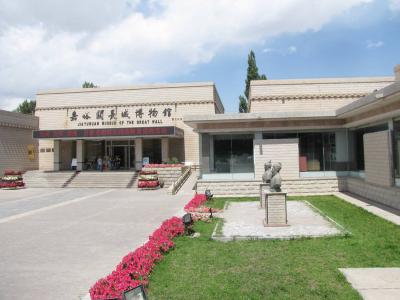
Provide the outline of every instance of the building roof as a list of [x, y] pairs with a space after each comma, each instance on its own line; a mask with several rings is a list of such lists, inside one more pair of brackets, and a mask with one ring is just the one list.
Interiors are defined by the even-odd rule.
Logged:
[[316, 78], [294, 79], [278, 79], [256, 80], [252, 80], [249, 86], [272, 85], [292, 85], [296, 84], [303, 85], [330, 84], [353, 83], [351, 84], [358, 83], [381, 82], [394, 82], [394, 76], [378, 76], [376, 77], [354, 77], [320, 78]]
[[[370, 77], [336, 78], [300, 79], [259, 80], [251, 81], [250, 86], [250, 91], [249, 102], [250, 112], [252, 112], [252, 103], [256, 101], [261, 101], [278, 100], [282, 101], [287, 100], [299, 100], [318, 99], [324, 101], [331, 107], [335, 105], [331, 101], [350, 99], [357, 99], [371, 93], [375, 90], [380, 89], [394, 82], [394, 77], [389, 76], [387, 77]], [[259, 104], [256, 109], [259, 109]]]
[[102, 106], [106, 105], [111, 106], [126, 105], [167, 104], [182, 103], [215, 102], [219, 112], [223, 112], [224, 108], [217, 91], [214, 82], [188, 82], [186, 83], [165, 83], [155, 84], [137, 85], [118, 87], [78, 88], [68, 89], [56, 89], [37, 92], [37, 103], [36, 110], [39, 111], [45, 109], [55, 109], [91, 106]]
[[156, 89], [178, 88], [181, 87], [194, 87], [211, 86], [215, 86], [215, 82], [188, 82], [184, 83], [165, 83], [145, 84], [139, 85], [117, 86], [102, 87], [88, 88], [63, 88], [59, 89], [39, 90], [36, 95], [52, 94], [75, 93], [84, 93], [97, 92], [112, 91], [133, 90]]
[[400, 94], [400, 82], [395, 82], [390, 85], [383, 88], [361, 98], [349, 104], [337, 109], [335, 113], [338, 116], [342, 116], [347, 114], [351, 112], [354, 112], [362, 108], [366, 108], [370, 105], [379, 103], [386, 100], [387, 101], [389, 97]]
[[289, 111], [285, 112], [279, 111], [280, 112], [275, 111], [259, 113], [229, 113], [213, 115], [206, 114], [202, 115], [184, 115], [184, 122], [189, 124], [200, 123], [216, 122], [249, 121], [263, 120], [286, 119], [295, 119], [318, 118], [332, 118], [336, 117], [336, 113], [332, 110], [333, 111]]
[[400, 115], [400, 80], [385, 87], [358, 99], [353, 102], [338, 109], [334, 110], [304, 111], [275, 111], [259, 113], [238, 113], [218, 115], [190, 115], [184, 116], [184, 122], [196, 129], [198, 124], [204, 124], [237, 123], [246, 123], [260, 121], [279, 121], [302, 120], [316, 120], [320, 119], [331, 120], [341, 120], [345, 124], [357, 121], [361, 122], [370, 118], [382, 116], [389, 117], [392, 115]]
[[5, 127], [14, 127], [21, 128], [34, 129], [38, 129], [39, 127], [39, 118], [32, 115], [30, 115], [19, 113], [2, 110], [0, 110], [0, 126]]

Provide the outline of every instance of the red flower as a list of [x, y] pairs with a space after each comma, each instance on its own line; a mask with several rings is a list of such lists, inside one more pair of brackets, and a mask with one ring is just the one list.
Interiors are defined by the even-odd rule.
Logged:
[[205, 203], [207, 199], [205, 195], [206, 194], [196, 194], [192, 200], [187, 203], [184, 208], [185, 211], [188, 212], [194, 212], [198, 208]]
[[122, 299], [123, 292], [129, 289], [134, 288], [141, 284], [145, 286], [148, 284], [148, 277], [156, 263], [162, 259], [162, 255], [174, 246], [173, 238], [184, 233], [184, 227], [181, 219], [177, 217], [173, 217], [163, 222], [159, 228], [149, 237], [149, 241], [124, 257], [111, 274], [97, 281], [90, 289], [90, 295], [92, 300], [97, 300], [111, 298]]

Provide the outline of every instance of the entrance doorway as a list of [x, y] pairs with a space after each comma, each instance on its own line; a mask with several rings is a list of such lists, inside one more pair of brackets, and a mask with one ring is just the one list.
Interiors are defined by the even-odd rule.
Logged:
[[108, 161], [106, 162], [109, 170], [126, 170], [135, 168], [135, 145], [134, 141], [126, 140], [121, 141], [106, 141], [106, 156]]
[[150, 163], [158, 164], [162, 163], [161, 143], [161, 139], [143, 139], [143, 158], [148, 157]]

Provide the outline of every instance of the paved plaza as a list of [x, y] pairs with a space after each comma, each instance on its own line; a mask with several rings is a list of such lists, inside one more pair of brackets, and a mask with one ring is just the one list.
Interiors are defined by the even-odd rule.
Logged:
[[262, 224], [265, 217], [265, 209], [259, 209], [259, 202], [233, 202], [229, 203], [228, 209], [223, 213], [224, 221], [222, 233], [224, 237], [228, 238], [243, 239], [249, 238], [270, 239], [288, 239], [300, 237], [318, 237], [341, 234], [341, 232], [333, 223], [327, 220], [303, 201], [287, 201], [287, 210], [288, 226], [278, 227], [266, 227]]
[[162, 221], [174, 215], [181, 215], [184, 204], [190, 199], [188, 195], [173, 196], [167, 195], [165, 190], [147, 191], [138, 191], [134, 189], [80, 189], [44, 189], [0, 190], [0, 299], [78, 299], [86, 295], [91, 285], [98, 279], [110, 273], [123, 256], [132, 251], [146, 241], [148, 236], [159, 226]]

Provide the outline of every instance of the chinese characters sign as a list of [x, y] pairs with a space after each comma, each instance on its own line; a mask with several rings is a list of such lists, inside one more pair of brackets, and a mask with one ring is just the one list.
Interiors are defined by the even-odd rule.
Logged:
[[163, 105], [157, 105], [153, 106], [136, 106], [99, 108], [77, 109], [69, 109], [67, 115], [67, 128], [75, 128], [118, 127], [145, 127], [154, 126], [175, 125], [175, 110], [173, 106]]

